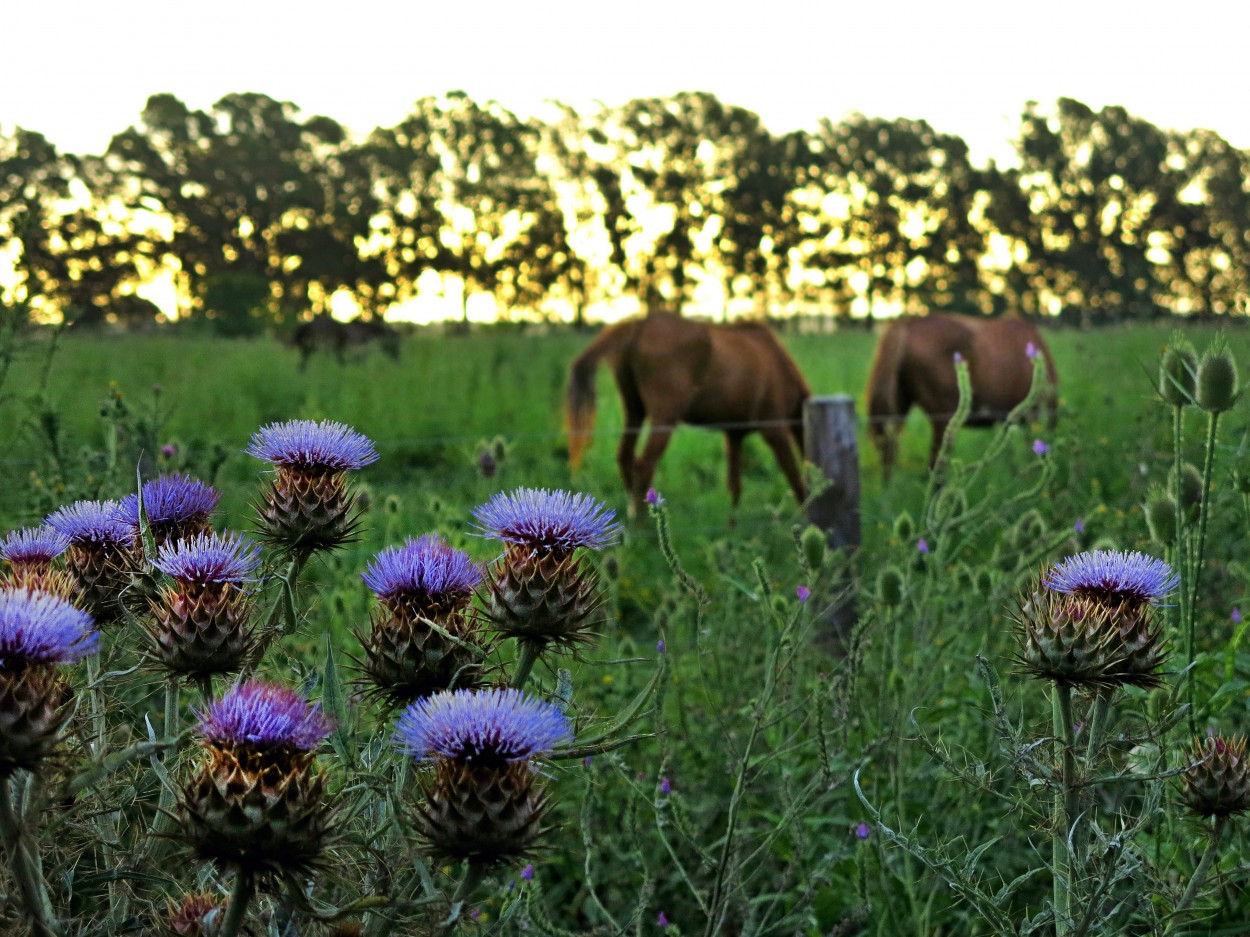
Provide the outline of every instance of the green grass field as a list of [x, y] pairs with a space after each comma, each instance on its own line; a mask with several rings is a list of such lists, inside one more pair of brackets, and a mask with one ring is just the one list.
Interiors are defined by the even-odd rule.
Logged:
[[[677, 581], [648, 519], [627, 527], [623, 544], [603, 562], [614, 623], [584, 660], [569, 664], [581, 715], [619, 711], [651, 677], [657, 637], [665, 634], [669, 666], [649, 726], [655, 736], [599, 758], [583, 777], [562, 766], [552, 838], [531, 888], [544, 896], [522, 915], [535, 933], [651, 931], [661, 910], [680, 934], [986, 934], [986, 924], [935, 873], [874, 826], [861, 839], [855, 827], [872, 819], [850, 788], [854, 769], [889, 827], [957, 853], [998, 837], [991, 862], [976, 874], [1009, 880], [1037, 863], [1037, 804], [1013, 791], [986, 714], [991, 702], [975, 658], [981, 653], [999, 669], [1015, 719], [1045, 735], [1045, 694], [1014, 672], [1011, 609], [1022, 586], [1044, 565], [1091, 546], [1164, 552], [1149, 539], [1140, 504], [1168, 477], [1172, 415], [1155, 394], [1158, 357], [1171, 329], [1126, 327], [1092, 332], [1048, 332], [1061, 382], [1058, 428], [1014, 427], [988, 465], [979, 462], [995, 433], [966, 430], [956, 442], [957, 485], [926, 502], [929, 426], [913, 413], [895, 481], [883, 490], [875, 454], [860, 431], [864, 543], [857, 562], [862, 631], [851, 661], [794, 637], [793, 623], [812, 624], [794, 591], [831, 573], [804, 568], [793, 539], [804, 519], [762, 443], [748, 444], [742, 505], [731, 526], [721, 435], [688, 428], [678, 432], [657, 473], [676, 555], [707, 595], [704, 603]], [[600, 371], [597, 436], [581, 473], [570, 477], [561, 414], [567, 365], [590, 338], [569, 332], [525, 336], [502, 331], [464, 337], [411, 337], [397, 362], [379, 354], [341, 366], [322, 357], [300, 374], [294, 352], [274, 343], [160, 336], [62, 339], [54, 353], [38, 341], [23, 347], [0, 391], [0, 511], [7, 529], [31, 525], [59, 503], [131, 492], [140, 449], [150, 470], [208, 474], [223, 493], [220, 526], [247, 531], [262, 464], [242, 453], [253, 431], [268, 422], [305, 418], [345, 421], [375, 440], [381, 460], [359, 474], [371, 502], [362, 539], [309, 571], [308, 618], [277, 667], [317, 667], [326, 630], [348, 656], [368, 618], [369, 596], [358, 575], [380, 547], [435, 530], [485, 563], [498, 547], [474, 534], [469, 511], [496, 492], [523, 485], [575, 489], [625, 508], [613, 457], [621, 414], [609, 376]], [[1250, 725], [1250, 673], [1228, 617], [1250, 584], [1243, 502], [1228, 480], [1245, 458], [1245, 403], [1220, 421], [1203, 588], [1197, 598], [1204, 722], [1234, 728]], [[850, 393], [860, 415], [875, 336], [857, 331], [783, 336], [816, 394]], [[1183, 885], [1202, 848], [1199, 835], [1179, 821], [1138, 831], [1141, 853]], [[1234, 874], [1247, 856], [1242, 828], [1215, 868], [1226, 874], [1207, 901], [1212, 929], [1186, 933], [1234, 933], [1250, 902]], [[1049, 883], [1024, 882], [1003, 905], [1018, 918], [1050, 901]], [[994, 768], [970, 795], [954, 779], [955, 767], [983, 759]], [[499, 437], [507, 450], [493, 478], [478, 472], [478, 452]], [[1203, 424], [1191, 414], [1185, 454], [1201, 465]], [[903, 598], [885, 602], [877, 589], [883, 569], [898, 577]], [[480, 900], [485, 922], [510, 906], [502, 890]], [[1226, 334], [1235, 357], [1250, 363], [1250, 332]], [[741, 924], [707, 930], [709, 901]], [[1130, 697], [1124, 726], [1148, 709], [1144, 693]], [[1133, 794], [1115, 792], [1105, 806], [1133, 813]], [[950, 759], [944, 765], [914, 739], [921, 732]], [[1139, 907], [1126, 933], [1154, 933]], [[1216, 332], [1191, 330], [1185, 335], [1202, 352]], [[556, 674], [542, 670], [538, 679], [550, 691]], [[1032, 451], [1038, 437], [1051, 447], [1044, 457]]]

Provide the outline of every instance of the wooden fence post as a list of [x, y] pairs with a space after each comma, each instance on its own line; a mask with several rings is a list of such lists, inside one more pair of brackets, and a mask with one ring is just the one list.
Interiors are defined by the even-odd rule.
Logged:
[[854, 591], [854, 564], [852, 559], [861, 542], [860, 484], [854, 400], [847, 394], [809, 398], [804, 409], [805, 458], [818, 467], [831, 485], [809, 501], [806, 514], [811, 523], [826, 531], [829, 550], [844, 553], [844, 574], [834, 578], [825, 594], [817, 596], [823, 604], [822, 624], [817, 633], [818, 640], [827, 645], [844, 645], [851, 634], [857, 619]]

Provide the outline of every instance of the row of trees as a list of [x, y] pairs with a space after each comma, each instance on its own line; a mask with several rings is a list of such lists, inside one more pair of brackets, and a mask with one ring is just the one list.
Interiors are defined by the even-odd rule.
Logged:
[[179, 316], [207, 319], [237, 331], [325, 307], [336, 293], [350, 296], [366, 316], [379, 315], [431, 282], [463, 284], [465, 298], [488, 293], [505, 315], [575, 315], [597, 300], [632, 294], [682, 303], [714, 284], [720, 296], [773, 315], [804, 308], [840, 313], [937, 307], [1050, 314], [1068, 306], [1114, 315], [1155, 312], [1228, 313], [1250, 295], [1250, 157], [1209, 130], [1163, 130], [1114, 106], [1096, 112], [1072, 99], [1024, 106], [1016, 142], [1019, 167], [974, 166], [962, 138], [938, 133], [923, 121], [853, 116], [809, 132], [771, 134], [756, 115], [702, 92], [644, 99], [585, 115], [559, 104], [543, 119], [522, 120], [494, 102], [482, 105], [456, 92], [417, 100], [405, 121], [353, 140], [337, 122], [260, 94], [231, 94], [202, 112], [165, 93], [150, 97], [138, 123], [116, 135], [103, 155], [61, 154], [43, 135], [20, 128], [0, 140], [0, 258], [14, 262], [5, 293], [43, 315], [71, 312], [80, 321], [152, 319], [155, 307], [135, 296], [135, 287], [163, 275], [175, 283]]

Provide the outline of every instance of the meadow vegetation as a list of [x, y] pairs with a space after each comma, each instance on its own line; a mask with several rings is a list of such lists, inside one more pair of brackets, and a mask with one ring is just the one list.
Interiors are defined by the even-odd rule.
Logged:
[[[362, 695], [355, 670], [376, 600], [360, 576], [383, 548], [432, 532], [484, 565], [500, 561], [502, 546], [482, 532], [473, 512], [497, 494], [528, 486], [582, 492], [625, 513], [614, 456], [620, 409], [607, 374], [599, 374], [599, 434], [576, 478], [560, 431], [567, 364], [589, 340], [582, 332], [524, 335], [500, 329], [462, 337], [410, 336], [398, 361], [379, 355], [341, 365], [323, 358], [299, 373], [295, 352], [260, 341], [160, 335], [23, 340], [0, 385], [0, 509], [6, 530], [35, 526], [62, 504], [134, 493], [137, 478], [184, 471], [221, 491], [214, 527], [252, 533], [266, 466], [243, 452], [259, 426], [296, 419], [343, 421], [373, 441], [380, 459], [352, 474], [366, 511], [358, 540], [311, 556], [296, 574], [267, 554], [257, 613], [276, 623], [260, 673], [308, 693], [339, 725], [317, 759], [336, 813], [323, 862], [260, 888], [241, 924], [218, 908], [183, 933], [333, 934], [502, 933], [567, 934], [1242, 934], [1250, 920], [1245, 817], [1203, 817], [1185, 805], [1186, 769], [1205, 759], [1207, 734], [1233, 745], [1250, 722], [1250, 656], [1244, 646], [1250, 483], [1245, 403], [1233, 400], [1214, 422], [1200, 406], [1171, 407], [1161, 395], [1159, 357], [1175, 336], [1166, 327], [1122, 326], [1047, 334], [1060, 378], [1060, 423], [963, 432], [954, 440], [941, 487], [927, 478], [928, 423], [912, 415], [893, 483], [883, 490], [874, 453], [862, 448], [864, 544], [853, 561], [823, 552], [762, 443], [748, 441], [742, 505], [731, 523], [720, 434], [680, 430], [659, 468], [651, 516], [623, 526], [619, 542], [583, 561], [606, 595], [594, 642], [538, 656], [525, 688], [560, 705], [576, 728], [576, 741], [543, 766], [551, 806], [535, 851], [476, 873], [425, 851], [414, 809], [423, 789], [410, 762], [390, 746], [395, 713]], [[196, 756], [192, 714], [210, 703], [194, 680], [173, 701], [180, 732], [169, 731], [167, 683], [114, 628], [93, 689], [81, 664], [71, 674], [81, 702], [51, 767], [5, 786], [37, 852], [55, 913], [72, 934], [161, 933], [189, 894], [226, 906], [234, 879], [211, 863], [171, 862], [178, 844], [146, 837], [173, 795], [161, 778], [185, 776]], [[1168, 642], [1160, 680], [1084, 686], [1028, 674], [1020, 634], [1045, 569], [1084, 550], [1138, 551], [1173, 564], [1184, 583], [1152, 612]], [[865, 331], [785, 334], [783, 340], [816, 392], [861, 396], [875, 339]], [[844, 645], [823, 640], [821, 606], [851, 563], [860, 627]], [[1201, 358], [1209, 347], [1250, 363], [1250, 335], [1194, 328], [1182, 334]], [[0, 927], [27, 927], [19, 880], [0, 876]], [[492, 645], [487, 672], [505, 680], [517, 674], [524, 644]]]

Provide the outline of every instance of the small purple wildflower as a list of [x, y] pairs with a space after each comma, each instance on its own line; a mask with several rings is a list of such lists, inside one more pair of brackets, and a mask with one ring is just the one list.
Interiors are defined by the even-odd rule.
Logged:
[[1231, 611], [1230, 616], [1230, 620], [1235, 624], [1240, 624], [1242, 621], [1242, 613], [1239, 606], [1235, 606]]
[[14, 670], [28, 664], [75, 662], [98, 652], [99, 633], [94, 630], [91, 616], [59, 597], [36, 590], [4, 589], [0, 591], [0, 670]]
[[1080, 553], [1069, 557], [1052, 568], [1042, 581], [1047, 588], [1057, 592], [1085, 595], [1111, 602], [1155, 602], [1178, 585], [1180, 578], [1166, 562], [1137, 552], [1094, 550]]
[[667, 795], [672, 794], [672, 786], [668, 777], [662, 777], [660, 783], [660, 790], [662, 794]]
[[[150, 524], [181, 524], [195, 520], [206, 520], [216, 507], [221, 497], [217, 490], [201, 481], [184, 474], [166, 474], [147, 482], [142, 487], [143, 503]], [[133, 528], [139, 528], [139, 495], [130, 494], [120, 500], [117, 515]]]
[[371, 440], [345, 424], [331, 421], [295, 420], [265, 425], [254, 433], [245, 453], [280, 467], [316, 473], [343, 472], [362, 468], [377, 461], [378, 457]]
[[858, 839], [865, 840], [869, 838], [871, 831], [870, 825], [865, 822], [860, 822], [855, 827], [854, 832]]
[[1039, 456], [1043, 456], [1049, 452], [1050, 447], [1046, 442], [1039, 438], [1034, 440], [1032, 444], [1032, 449], [1035, 454]]
[[587, 755], [583, 761], [583, 766], [587, 768], [591, 767], [592, 761], [592, 756]]
[[661, 928], [667, 928], [669, 925], [669, 921], [663, 911], [659, 911], [656, 924]]
[[1034, 360], [1038, 357], [1039, 353], [1038, 349], [1034, 342], [1030, 341], [1026, 345], [1025, 349], [1026, 355], [1030, 360]]
[[520, 488], [511, 493], [498, 493], [486, 504], [473, 509], [473, 515], [482, 531], [508, 543], [526, 546], [543, 553], [570, 553], [579, 548], [600, 549], [614, 544], [620, 529], [615, 520], [615, 512], [587, 495], [547, 489]]
[[1082, 534], [1085, 530], [1085, 526], [1083, 518], [1078, 518], [1075, 522], [1073, 526], [1074, 532], [1078, 534]]
[[663, 506], [666, 502], [662, 495], [653, 487], [649, 487], [643, 500], [649, 505]]
[[468, 916], [471, 921], [476, 921], [480, 918], [481, 912], [480, 908], [473, 907], [468, 912]]
[[917, 550], [920, 554], [925, 554], [929, 553], [930, 549], [926, 539], [921, 537], [917, 542], [916, 546]]
[[67, 536], [52, 526], [47, 525], [36, 528], [24, 528], [10, 532], [0, 543], [0, 558], [15, 566], [30, 565], [48, 565], [69, 547], [70, 541]]
[[531, 881], [534, 876], [534, 866], [531, 862], [523, 868], [520, 874], [522, 879], [526, 881]]
[[964, 362], [964, 357], [961, 352], [955, 351], [952, 356], [953, 362], [957, 365]]
[[331, 733], [332, 726], [322, 713], [319, 704], [310, 704], [302, 695], [284, 686], [257, 680], [253, 680], [232, 688], [211, 704], [206, 712], [200, 715], [201, 731], [209, 741], [232, 745], [247, 744], [265, 748], [289, 747], [303, 751], [313, 751]]
[[400, 716], [396, 726], [395, 741], [400, 750], [420, 760], [440, 757], [454, 761], [493, 764], [521, 761], [546, 753], [572, 737], [572, 728], [566, 716], [552, 704], [525, 695], [518, 689], [445, 691], [417, 700]]
[[661, 654], [666, 653], [666, 643], [662, 639], [657, 642], [657, 651]]
[[178, 449], [176, 445], [167, 443], [161, 446], [160, 453], [164, 458], [169, 459], [177, 455]]
[[160, 571], [179, 581], [199, 584], [216, 583], [241, 583], [247, 581], [260, 563], [260, 546], [238, 534], [220, 534], [212, 532], [203, 532], [191, 538], [167, 542], [159, 548], [158, 555], [152, 564]]
[[467, 553], [452, 547], [435, 534], [428, 534], [418, 538], [408, 538], [402, 547], [387, 547], [378, 553], [362, 575], [365, 584], [380, 598], [387, 599], [405, 595], [435, 597], [453, 594], [469, 595], [482, 580], [481, 570], [471, 560]]
[[796, 587], [796, 595], [799, 602], [802, 603], [806, 602], [810, 597], [811, 593], [810, 589], [804, 585], [800, 585]]
[[133, 539], [133, 527], [119, 514], [120, 504], [116, 501], [97, 501], [83, 500], [63, 507], [45, 517], [45, 523], [59, 531], [69, 539], [70, 544], [128, 545]]

